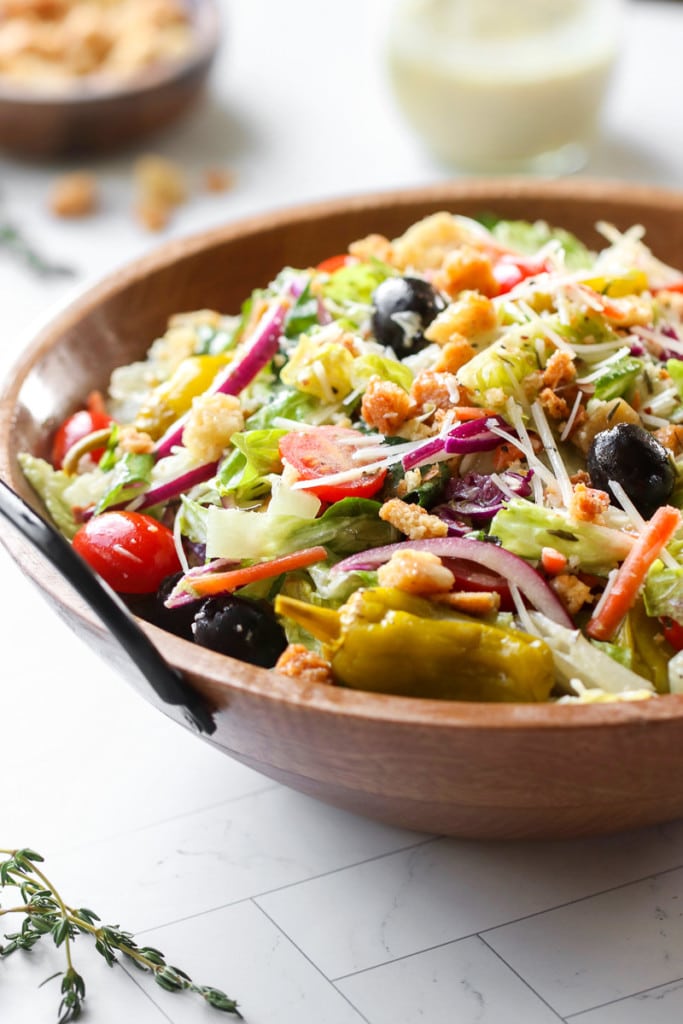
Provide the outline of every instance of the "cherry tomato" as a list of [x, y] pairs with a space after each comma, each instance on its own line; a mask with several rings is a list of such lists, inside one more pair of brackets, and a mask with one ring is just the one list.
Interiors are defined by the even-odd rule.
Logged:
[[498, 294], [506, 294], [522, 281], [537, 274], [544, 272], [548, 269], [545, 262], [505, 254], [492, 267], [493, 275], [498, 284]]
[[666, 639], [675, 649], [679, 651], [683, 649], [683, 625], [672, 619], [662, 619], [662, 630]]
[[124, 511], [107, 511], [91, 519], [78, 530], [73, 540], [73, 548], [117, 593], [142, 594], [155, 592], [164, 578], [181, 570], [172, 532], [152, 517], [140, 513]]
[[443, 563], [453, 574], [455, 578], [454, 589], [478, 592], [490, 592], [497, 593], [501, 600], [501, 611], [515, 611], [515, 605], [507, 581], [497, 574], [485, 568], [461, 559], [443, 558]]
[[[357, 468], [360, 464], [352, 458], [358, 447], [359, 435], [354, 429], [331, 426], [321, 426], [307, 431], [293, 431], [282, 437], [279, 443], [280, 454], [296, 471], [300, 479], [310, 480]], [[321, 500], [330, 503], [348, 497], [371, 497], [380, 490], [386, 476], [386, 469], [371, 471], [346, 482], [334, 484], [323, 484], [308, 489]]]
[[318, 264], [315, 269], [321, 272], [331, 274], [340, 269], [347, 266], [353, 265], [359, 262], [357, 258], [352, 256], [348, 253], [343, 253], [329, 257]]
[[[88, 399], [88, 408], [80, 410], [65, 419], [58, 428], [53, 441], [52, 454], [52, 465], [57, 469], [61, 468], [66, 455], [72, 446], [93, 432], [110, 426], [112, 419], [106, 412], [101, 398], [97, 393], [93, 393]], [[90, 453], [94, 460], [98, 461], [105, 449], [98, 449]]]

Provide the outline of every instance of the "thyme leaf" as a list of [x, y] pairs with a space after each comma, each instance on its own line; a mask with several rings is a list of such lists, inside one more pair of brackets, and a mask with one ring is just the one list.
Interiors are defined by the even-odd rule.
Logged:
[[19, 950], [30, 951], [44, 936], [50, 936], [57, 947], [63, 947], [66, 967], [44, 980], [41, 985], [61, 977], [61, 1000], [58, 1007], [57, 1024], [68, 1024], [81, 1016], [86, 995], [85, 981], [75, 968], [72, 957], [73, 944], [80, 934], [90, 934], [97, 950], [111, 968], [121, 961], [119, 955], [137, 968], [151, 973], [159, 986], [170, 992], [190, 991], [198, 995], [214, 1008], [242, 1019], [236, 1002], [219, 989], [196, 984], [185, 971], [168, 963], [163, 953], [153, 947], [139, 945], [133, 934], [116, 925], [103, 925], [95, 912], [85, 907], [75, 908], [65, 903], [59, 892], [38, 866], [45, 858], [30, 848], [14, 850], [0, 849], [0, 890], [13, 887], [19, 890], [20, 904], [0, 909], [0, 917], [12, 913], [25, 915], [20, 930], [3, 936], [8, 942], [0, 947], [0, 957], [7, 957]]

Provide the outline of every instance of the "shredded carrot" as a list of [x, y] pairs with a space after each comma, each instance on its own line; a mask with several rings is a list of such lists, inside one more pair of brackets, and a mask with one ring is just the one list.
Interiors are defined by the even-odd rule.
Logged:
[[473, 420], [484, 417], [494, 416], [498, 414], [493, 410], [485, 408], [466, 406], [454, 406], [450, 410], [458, 420], [464, 421], [469, 420]]
[[563, 553], [552, 547], [543, 547], [541, 554], [541, 566], [548, 575], [556, 575], [563, 572], [566, 568], [568, 563], [568, 559]]
[[233, 591], [250, 583], [277, 576], [283, 573], [306, 567], [327, 558], [327, 550], [321, 546], [311, 547], [264, 562], [256, 563], [246, 567], [224, 572], [208, 573], [202, 576], [186, 577], [175, 588], [186, 587], [198, 597]]
[[681, 514], [678, 509], [668, 506], [661, 506], [646, 524], [642, 532], [635, 540], [633, 546], [622, 564], [605, 599], [599, 606], [589, 621], [586, 631], [594, 639], [606, 641], [613, 637], [627, 613], [635, 601], [649, 569], [681, 524]]
[[508, 468], [510, 465], [524, 457], [524, 452], [516, 446], [508, 442], [504, 442], [495, 448], [492, 454], [493, 468], [495, 472], [499, 472]]

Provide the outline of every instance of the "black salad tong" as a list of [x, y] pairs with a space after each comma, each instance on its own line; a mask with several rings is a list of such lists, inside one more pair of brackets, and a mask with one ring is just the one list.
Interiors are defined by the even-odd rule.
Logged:
[[135, 670], [152, 689], [161, 702], [178, 710], [187, 724], [200, 733], [211, 734], [216, 728], [213, 716], [204, 700], [164, 658], [139, 626], [120, 598], [88, 566], [59, 532], [42, 518], [11, 488], [0, 479], [0, 514], [31, 544], [46, 558], [91, 608], [117, 641]]

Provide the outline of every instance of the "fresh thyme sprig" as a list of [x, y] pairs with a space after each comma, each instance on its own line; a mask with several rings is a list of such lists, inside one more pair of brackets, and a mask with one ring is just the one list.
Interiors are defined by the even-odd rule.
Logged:
[[17, 887], [23, 901], [19, 905], [0, 909], [0, 916], [12, 913], [20, 913], [25, 915], [20, 931], [4, 935], [8, 943], [0, 948], [0, 956], [5, 957], [18, 950], [30, 951], [42, 937], [50, 935], [57, 947], [64, 946], [66, 969], [50, 976], [42, 984], [61, 976], [61, 997], [57, 1024], [67, 1024], [78, 1019], [82, 1013], [86, 990], [84, 980], [74, 967], [72, 956], [73, 943], [79, 933], [93, 935], [95, 947], [111, 968], [118, 962], [117, 951], [139, 969], [151, 972], [157, 984], [168, 991], [175, 992], [186, 990], [199, 994], [210, 1006], [242, 1019], [235, 1002], [219, 989], [195, 984], [185, 972], [167, 963], [163, 954], [153, 947], [139, 946], [133, 935], [117, 926], [102, 925], [97, 915], [86, 907], [74, 908], [65, 903], [58, 891], [38, 866], [45, 858], [29, 848], [0, 851], [6, 859], [0, 861], [0, 888]]
[[4, 250], [13, 255], [41, 277], [70, 276], [74, 275], [74, 270], [70, 267], [52, 262], [46, 259], [23, 237], [18, 228], [8, 222], [1, 222], [0, 227], [0, 250]]

